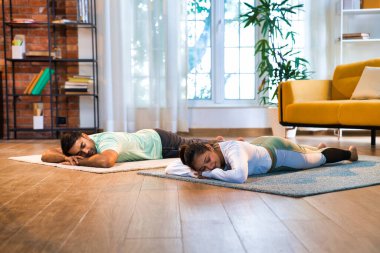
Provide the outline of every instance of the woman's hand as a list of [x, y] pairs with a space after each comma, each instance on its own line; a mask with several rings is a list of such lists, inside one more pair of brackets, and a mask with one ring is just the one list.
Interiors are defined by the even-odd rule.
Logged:
[[199, 179], [207, 179], [207, 177], [202, 176], [202, 172], [194, 172], [194, 173], [197, 177]]
[[65, 160], [64, 162], [61, 162], [61, 164], [66, 165], [77, 165], [79, 164], [79, 160], [83, 159], [85, 157], [79, 156], [67, 156], [66, 155]]

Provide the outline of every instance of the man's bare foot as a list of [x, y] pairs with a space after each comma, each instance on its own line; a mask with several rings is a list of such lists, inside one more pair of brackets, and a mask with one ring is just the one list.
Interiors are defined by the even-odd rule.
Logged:
[[350, 145], [349, 150], [351, 153], [350, 159], [348, 160], [352, 161], [356, 161], [358, 160], [358, 156], [357, 149], [355, 146], [351, 146]]
[[320, 143], [317, 147], [319, 149], [325, 148], [328, 146], [324, 143]]
[[237, 137], [236, 140], [239, 141], [244, 141], [246, 140], [242, 137]]
[[225, 141], [224, 137], [222, 136], [216, 136], [215, 139], [216, 141], [221, 142]]

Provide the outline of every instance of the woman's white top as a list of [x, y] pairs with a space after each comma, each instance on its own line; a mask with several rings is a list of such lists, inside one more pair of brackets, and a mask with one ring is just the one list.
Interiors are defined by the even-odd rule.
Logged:
[[[247, 142], [237, 141], [227, 141], [218, 143], [225, 160], [225, 166], [223, 169], [217, 168], [211, 171], [205, 171], [201, 174], [203, 176], [233, 183], [242, 183], [246, 181], [249, 175], [260, 174], [268, 172], [272, 164], [272, 160], [268, 152], [264, 147], [253, 145]], [[194, 176], [193, 171], [188, 166], [184, 165], [180, 162], [175, 162], [166, 167], [166, 173], [171, 174], [185, 176]]]

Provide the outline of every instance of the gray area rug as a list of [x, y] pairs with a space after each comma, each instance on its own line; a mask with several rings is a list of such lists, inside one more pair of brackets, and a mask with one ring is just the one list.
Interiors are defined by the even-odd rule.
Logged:
[[219, 186], [239, 189], [287, 196], [296, 197], [302, 197], [314, 195], [363, 187], [380, 184], [380, 158], [371, 156], [360, 156], [358, 161], [353, 163], [347, 162], [343, 162], [308, 170], [302, 170], [295, 172], [290, 172], [272, 173], [256, 176], [249, 177], [245, 184], [236, 184], [210, 179], [201, 179], [169, 175], [165, 174], [164, 169], [143, 171], [137, 173], [143, 175], [174, 179], [197, 183], [201, 183]]

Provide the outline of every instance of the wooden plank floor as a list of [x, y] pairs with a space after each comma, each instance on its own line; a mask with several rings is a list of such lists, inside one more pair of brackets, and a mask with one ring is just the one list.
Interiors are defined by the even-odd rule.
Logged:
[[[42, 153], [44, 149], [58, 145], [57, 140], [45, 140], [41, 141], [0, 141], [0, 252], [176, 252], [313, 252], [380, 252], [380, 186], [375, 186], [296, 199], [286, 197], [157, 178], [140, 176], [133, 172], [107, 174], [101, 175], [11, 161], [7, 157]], [[316, 145], [323, 140], [330, 146], [347, 148], [351, 143], [358, 146], [359, 154], [380, 156], [380, 141], [378, 137], [378, 146], [371, 149], [369, 137], [345, 137], [339, 142], [335, 136], [303, 136], [295, 138], [298, 143]]]

